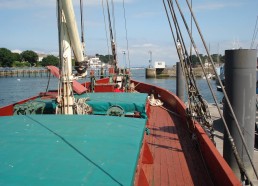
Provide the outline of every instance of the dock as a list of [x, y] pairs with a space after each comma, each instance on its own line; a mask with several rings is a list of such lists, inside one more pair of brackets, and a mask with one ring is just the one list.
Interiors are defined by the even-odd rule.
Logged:
[[48, 77], [49, 75], [49, 73], [47, 69], [43, 68], [30, 68], [22, 69], [16, 68], [18, 69], [7, 69], [9, 70], [1, 69], [0, 72], [0, 77]]
[[[215, 137], [216, 146], [221, 155], [223, 156], [223, 145], [224, 129], [223, 122], [220, 116], [216, 106], [214, 105], [216, 104], [209, 104], [209, 108], [213, 121], [213, 123], [215, 131]], [[254, 154], [253, 159], [254, 165], [256, 168], [257, 170], [258, 166], [258, 149], [254, 149]], [[253, 178], [253, 181], [254, 185], [258, 185], [258, 181], [256, 178], [254, 172], [253, 175], [249, 175]], [[223, 106], [221, 105], [219, 106], [222, 112], [223, 112]]]

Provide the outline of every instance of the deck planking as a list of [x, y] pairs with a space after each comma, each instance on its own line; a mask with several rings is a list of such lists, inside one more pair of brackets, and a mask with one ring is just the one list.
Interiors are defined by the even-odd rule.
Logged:
[[149, 122], [148, 128], [150, 129], [150, 134], [145, 138], [148, 144], [154, 160], [154, 163], [149, 165], [143, 165], [143, 169], [150, 185], [154, 186], [159, 185], [163, 186], [168, 185], [213, 185], [212, 181], [207, 172], [198, 149], [197, 145], [192, 141], [188, 132], [185, 128], [180, 126], [181, 124], [181, 119], [171, 114], [166, 110], [164, 108], [151, 106]]

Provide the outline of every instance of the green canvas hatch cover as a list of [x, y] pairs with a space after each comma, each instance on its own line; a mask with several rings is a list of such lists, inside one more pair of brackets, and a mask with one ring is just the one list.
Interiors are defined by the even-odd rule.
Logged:
[[0, 117], [0, 185], [132, 185], [145, 129], [146, 119], [141, 119], [121, 117], [104, 116], [80, 115], [69, 116], [65, 115], [22, 115], [20, 116], [14, 116]]
[[125, 113], [132, 113], [136, 111], [140, 112], [142, 117], [146, 119], [146, 114], [145, 107], [148, 95], [144, 93], [86, 93], [88, 94], [76, 95], [75, 94], [75, 98], [88, 97], [89, 97], [89, 101], [87, 101], [87, 105], [88, 103], [93, 109], [93, 113], [96, 114], [106, 114], [107, 111], [110, 106], [115, 105], [121, 106], [124, 109]]
[[[146, 113], [145, 107], [148, 95], [144, 93], [118, 93], [110, 92], [108, 93], [88, 93], [79, 95], [75, 95], [75, 98], [90, 98], [85, 102], [90, 106], [91, 106], [93, 110], [93, 114], [102, 115], [106, 115], [108, 110], [112, 106], [120, 106], [124, 110], [125, 114], [129, 115], [133, 115], [135, 111], [139, 112], [142, 118], [147, 118]], [[14, 115], [23, 114], [29, 115], [30, 114], [51, 114], [55, 113], [56, 107], [56, 103], [55, 99], [45, 99], [38, 98], [36, 99], [25, 103], [14, 105]]]

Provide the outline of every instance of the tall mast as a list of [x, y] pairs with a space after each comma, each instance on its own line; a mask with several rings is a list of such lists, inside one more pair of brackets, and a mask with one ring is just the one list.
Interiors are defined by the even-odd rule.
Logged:
[[59, 48], [61, 65], [60, 66], [61, 70], [60, 79], [60, 83], [58, 101], [59, 106], [60, 110], [57, 112], [63, 114], [73, 114], [74, 100], [72, 85], [73, 85], [73, 79], [74, 79], [72, 71], [72, 56], [71, 52], [73, 51], [75, 60], [78, 65], [76, 70], [81, 74], [85, 72], [87, 68], [84, 68], [82, 64], [84, 61], [83, 51], [83, 47], [81, 43], [78, 31], [74, 12], [71, 0], [58, 0], [58, 5], [59, 39]]
[[113, 64], [115, 67], [115, 72], [117, 72], [117, 59], [116, 46], [113, 34], [111, 22], [110, 15], [108, 0], [106, 0], [107, 6], [108, 15], [109, 25], [110, 36], [111, 46], [113, 58]]

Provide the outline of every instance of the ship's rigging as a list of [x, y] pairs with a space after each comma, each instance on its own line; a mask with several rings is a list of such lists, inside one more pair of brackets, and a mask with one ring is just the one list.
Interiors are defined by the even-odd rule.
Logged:
[[[165, 9], [169, 24], [173, 38], [174, 43], [176, 47], [180, 63], [186, 82], [186, 86], [188, 99], [188, 103], [187, 116], [190, 118], [198, 121], [206, 131], [210, 137], [213, 142], [214, 131], [211, 118], [210, 113], [208, 109], [207, 103], [202, 97], [199, 92], [196, 82], [192, 67], [191, 54], [193, 48], [199, 60], [206, 80], [218, 110], [221, 117], [227, 134], [233, 150], [233, 153], [237, 162], [241, 175], [244, 181], [253, 185], [248, 174], [245, 169], [244, 165], [240, 157], [228, 128], [224, 117], [221, 111], [218, 106], [218, 102], [206, 74], [203, 63], [196, 45], [194, 40], [192, 36], [192, 25], [190, 30], [180, 5], [177, 0], [167, 0], [167, 3], [163, 0], [163, 4]], [[231, 113], [235, 121], [237, 128], [254, 171], [257, 178], [258, 178], [257, 172], [255, 168], [242, 133], [237, 120], [221, 81], [217, 73], [216, 72], [214, 63], [211, 57], [207, 46], [205, 42], [202, 34], [193, 12], [192, 7], [192, 2], [190, 5], [189, 0], [186, 0], [187, 6], [191, 14], [191, 25], [193, 19], [203, 44], [208, 56], [210, 62], [215, 73], [216, 78], [218, 79], [225, 97], [226, 102], [229, 106]], [[182, 28], [177, 20], [179, 20], [176, 13], [175, 7], [176, 7], [182, 20], [189, 37], [190, 41], [190, 56], [187, 49], [185, 39], [182, 33]], [[188, 127], [194, 127], [194, 123], [192, 125]]]
[[[111, 20], [110, 11], [108, 0], [106, 0], [106, 3], [108, 15], [109, 28], [110, 38], [111, 45], [112, 55], [112, 64], [113, 64], [115, 68], [115, 72], [117, 72], [118, 69], [117, 64], [117, 55], [116, 46], [115, 37], [113, 32]], [[114, 13], [112, 14], [113, 16], [113, 27], [115, 27], [114, 24], [115, 24]], [[114, 12], [114, 8], [112, 5], [113, 9], [113, 13]], [[112, 4], [113, 6], [113, 2], [112, 0]]]

